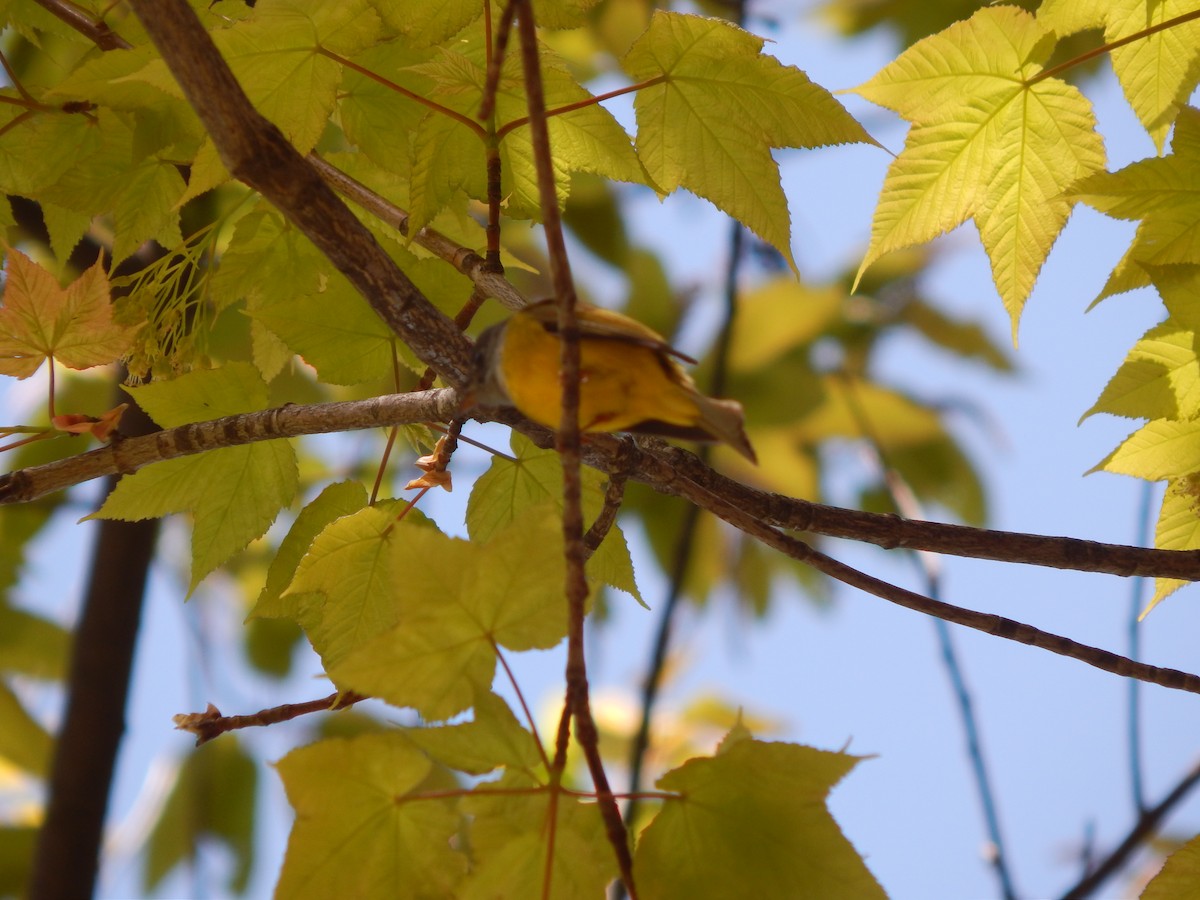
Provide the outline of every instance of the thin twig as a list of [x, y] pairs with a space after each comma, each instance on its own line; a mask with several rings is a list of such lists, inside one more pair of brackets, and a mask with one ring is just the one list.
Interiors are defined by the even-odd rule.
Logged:
[[1169, 29], [1181, 24], [1200, 18], [1200, 10], [1195, 10], [1172, 18], [1086, 52], [1051, 68], [1043, 70], [1025, 82], [1027, 87], [1080, 65], [1096, 57], [1143, 39], [1161, 31]]
[[537, 177], [541, 212], [555, 296], [558, 302], [561, 355], [562, 414], [556, 442], [562, 461], [564, 500], [562, 523], [566, 569], [566, 593], [568, 605], [568, 658], [566, 666], [566, 706], [575, 723], [577, 739], [585, 757], [598, 797], [598, 804], [619, 868], [621, 880], [630, 896], [636, 900], [631, 852], [621, 812], [611, 792], [598, 747], [599, 735], [590, 711], [584, 644], [584, 628], [588, 590], [585, 569], [587, 554], [583, 538], [582, 488], [579, 414], [580, 366], [579, 328], [575, 308], [576, 300], [558, 206], [535, 24], [530, 0], [514, 0], [530, 122], [530, 136]]
[[102, 50], [132, 49], [132, 45], [119, 35], [112, 31], [106, 23], [94, 19], [86, 12], [67, 0], [35, 0], [39, 5], [91, 40]]
[[1124, 865], [1133, 852], [1143, 845], [1157, 830], [1162, 821], [1200, 782], [1200, 762], [1189, 770], [1159, 804], [1145, 811], [1137, 820], [1120, 844], [1092, 871], [1063, 894], [1064, 900], [1081, 900], [1091, 894]]
[[[502, 270], [498, 270], [474, 250], [457, 243], [445, 235], [429, 227], [424, 227], [411, 236], [413, 241], [473, 281], [479, 295], [496, 299], [504, 306], [515, 311], [527, 305], [525, 298], [503, 275]], [[324, 180], [340, 194], [405, 235], [409, 234], [409, 213], [379, 195], [312, 151], [307, 159]]]
[[267, 726], [317, 712], [342, 710], [368, 698], [351, 692], [334, 692], [326, 697], [306, 702], [281, 705], [263, 709], [253, 714], [228, 716], [222, 715], [217, 707], [210, 703], [204, 713], [179, 714], [173, 717], [177, 730], [187, 731], [196, 735], [196, 746], [201, 745], [227, 732], [244, 728]]
[[[639, 804], [636, 797], [641, 785], [646, 756], [649, 749], [655, 708], [668, 656], [675, 617], [682, 597], [685, 579], [691, 564], [700, 517], [700, 507], [693, 504], [686, 509], [673, 552], [668, 591], [660, 612], [651, 653], [650, 664], [642, 686], [640, 721], [629, 754], [629, 790], [634, 796], [626, 806], [626, 817], [631, 822], [635, 822]], [[744, 231], [740, 223], [734, 222], [731, 229], [729, 258], [726, 270], [724, 297], [724, 318], [718, 333], [710, 391], [715, 396], [723, 395], [728, 371], [738, 290], [739, 277], [743, 256]], [[708, 447], [701, 447], [702, 458], [708, 454]]]

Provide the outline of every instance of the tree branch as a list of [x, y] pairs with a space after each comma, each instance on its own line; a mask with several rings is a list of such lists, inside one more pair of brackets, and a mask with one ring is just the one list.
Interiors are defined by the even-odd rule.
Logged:
[[65, 23], [90, 39], [102, 50], [132, 49], [132, 45], [119, 35], [112, 31], [105, 22], [93, 19], [87, 12], [67, 0], [35, 0], [38, 4]]
[[453, 384], [464, 383], [469, 367], [470, 344], [450, 319], [434, 307], [398, 267], [316, 171], [273, 124], [259, 114], [247, 98], [195, 12], [184, 0], [130, 0], [130, 4], [206, 129], [229, 172], [269, 200], [332, 261], [383, 319], [420, 359]]
[[380, 396], [366, 400], [309, 405], [293, 405], [190, 424], [140, 437], [118, 437], [109, 445], [65, 459], [0, 475], [0, 505], [33, 501], [49, 493], [107, 475], [131, 473], [149, 464], [209, 450], [266, 440], [430, 421], [450, 421], [459, 405], [455, 393], [447, 388], [430, 391]]
[[335, 692], [326, 697], [315, 700], [266, 708], [252, 714], [245, 715], [223, 716], [211, 702], [203, 713], [180, 714], [173, 717], [177, 729], [187, 731], [196, 736], [197, 747], [227, 732], [244, 728], [267, 726], [317, 712], [342, 710], [368, 698], [352, 692]]
[[1164, 819], [1200, 782], [1200, 762], [1191, 768], [1161, 802], [1142, 813], [1121, 843], [1091, 871], [1082, 879], [1063, 894], [1064, 900], [1079, 900], [1090, 895], [1125, 863], [1133, 852], [1152, 835]]

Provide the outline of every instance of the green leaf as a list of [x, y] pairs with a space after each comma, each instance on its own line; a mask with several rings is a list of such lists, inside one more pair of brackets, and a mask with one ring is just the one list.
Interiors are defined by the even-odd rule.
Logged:
[[461, 824], [452, 799], [419, 797], [419, 789], [434, 767], [427, 757], [396, 732], [327, 740], [291, 752], [276, 765], [296, 815], [276, 893], [279, 900], [326, 900], [331, 897], [386, 897], [398, 899], [457, 895], [456, 887], [467, 864], [463, 854], [453, 849]]
[[407, 368], [416, 369], [415, 359], [407, 348], [400, 345], [392, 331], [340, 273], [336, 273], [329, 280], [325, 289], [315, 293], [256, 303], [250, 311], [252, 317], [282, 339], [291, 350], [301, 356], [320, 373], [321, 380], [333, 384], [348, 385], [392, 377], [395, 357], [401, 359]]
[[554, 647], [566, 634], [561, 533], [557, 518], [548, 508], [533, 509], [487, 541], [468, 542], [399, 522], [390, 534], [390, 575], [397, 626], [358, 648], [328, 672], [338, 685], [419, 710], [428, 719], [445, 719], [469, 708], [477, 694], [490, 688], [494, 676], [496, 644], [515, 650]]
[[[194, 589], [205, 576], [266, 531], [279, 512], [295, 495], [298, 479], [296, 456], [286, 440], [274, 440], [224, 448], [156, 463], [121, 479], [94, 517], [134, 521], [189, 510], [194, 516], [190, 591]], [[157, 382], [130, 389], [136, 400], [155, 422], [166, 428], [266, 408], [266, 386], [251, 365], [235, 362], [220, 369], [195, 371], [169, 382]]]
[[[29, 612], [0, 602], [0, 670], [46, 680], [59, 680], [65, 675], [71, 634], [59, 624]], [[12, 512], [6, 509], [5, 518]], [[0, 522], [0, 534], [4, 530]]]
[[405, 733], [411, 741], [438, 762], [450, 768], [473, 775], [483, 775], [504, 767], [531, 775], [541, 766], [542, 758], [534, 735], [520, 724], [506, 702], [495, 694], [486, 691], [475, 698], [473, 721], [461, 724], [407, 729]]
[[146, 891], [154, 891], [178, 864], [194, 861], [201, 841], [216, 840], [228, 848], [237, 862], [228, 886], [231, 892], [241, 894], [246, 890], [251, 868], [255, 818], [256, 764], [233, 736], [227, 735], [220, 740], [208, 743], [186, 757], [160, 815], [147, 840], [142, 878]]
[[116, 227], [113, 245], [113, 264], [119, 263], [134, 253], [146, 240], [155, 239], [163, 248], [174, 248], [182, 242], [180, 230], [178, 204], [187, 186], [174, 164], [152, 159], [148, 159], [128, 173], [114, 210]]
[[405, 37], [405, 44], [416, 47], [430, 47], [442, 43], [460, 31], [483, 14], [485, 8], [476, 0], [400, 0], [400, 2], [380, 4], [379, 13], [386, 23]]
[[364, 0], [335, 4], [310, 4], [285, 0], [267, 0], [256, 5], [254, 16], [213, 34], [214, 41], [222, 51], [249, 98], [261, 113], [277, 125], [302, 154], [308, 154], [322, 134], [335, 107], [337, 90], [342, 76], [342, 65], [319, 50], [324, 46], [342, 56], [359, 51], [374, 41], [380, 22]]
[[5, 193], [29, 197], [42, 196], [44, 189], [60, 181], [65, 175], [92, 158], [100, 144], [100, 132], [82, 115], [36, 114], [17, 122], [18, 117], [25, 116], [17, 106], [5, 105], [0, 117], [4, 130], [0, 137], [0, 187]]
[[44, 777], [48, 772], [53, 745], [52, 737], [27, 711], [6, 683], [0, 681], [0, 757], [17, 767], [36, 776]]
[[[398, 611], [392, 597], [393, 571], [390, 543], [402, 539], [394, 523], [394, 512], [387, 508], [369, 507], [334, 520], [311, 542], [282, 601], [283, 607], [304, 626], [314, 647], [328, 668], [356, 649], [365, 641], [383, 632], [398, 621]], [[408, 525], [408, 529], [424, 532], [430, 529]], [[313, 601], [309, 595], [316, 595], [320, 600]]]
[[1200, 470], [1200, 420], [1176, 421], [1158, 419], [1150, 422], [1132, 434], [1117, 448], [1089, 471], [1107, 471], [1154, 481], [1189, 475]]
[[[353, 70], [346, 72], [338, 106], [338, 114], [347, 139], [378, 166], [387, 171], [408, 177], [410, 162], [409, 144], [418, 125], [429, 113], [428, 108], [397, 91], [392, 85], [397, 85], [418, 96], [425, 96], [431, 89], [430, 81], [410, 68], [429, 59], [430, 52], [417, 49], [411, 43], [400, 40], [374, 46], [353, 57], [353, 62], [392, 84], [386, 84]], [[403, 18], [418, 15], [418, 9], [434, 8], [435, 4], [419, 3], [403, 12]], [[386, 17], [393, 7], [381, 7], [380, 13]], [[482, 7], [470, 0], [475, 12], [482, 13]], [[400, 202], [401, 206], [411, 211], [409, 202]]]
[[751, 896], [760, 897], [883, 898], [883, 891], [828, 812], [825, 803], [828, 792], [858, 761], [856, 757], [795, 745], [743, 739], [722, 748], [718, 757], [693, 759], [659, 779], [657, 788], [680, 795], [664, 801], [662, 809], [642, 834], [636, 850], [634, 872], [640, 895], [647, 899]]
[[257, 303], [264, 305], [317, 292], [328, 274], [328, 263], [302, 234], [291, 226], [278, 212], [262, 204], [237, 222], [229, 249], [221, 256], [218, 270], [210, 282], [214, 301], [221, 310], [244, 298], [252, 311]]
[[534, 786], [525, 778], [508, 774], [493, 785], [480, 785], [463, 802], [464, 811], [474, 816], [470, 834], [474, 865], [458, 896], [463, 900], [489, 900], [496, 897], [543, 897], [547, 874], [548, 830], [553, 829], [553, 857], [549, 871], [552, 900], [588, 900], [604, 896], [604, 889], [616, 876], [614, 855], [605, 838], [603, 824], [597, 804], [562, 795], [552, 807], [549, 792], [516, 793]]
[[827, 91], [811, 82], [803, 72], [762, 54], [763, 40], [721, 20], [657, 11], [644, 35], [635, 42], [621, 64], [635, 82], [659, 81], [639, 89], [635, 102], [638, 126], [637, 148], [642, 163], [659, 189], [668, 193], [682, 187], [712, 202], [776, 248], [795, 269], [790, 243], [790, 218], [771, 148], [812, 147], [873, 140]]
[[1142, 220], [1130, 248], [1114, 270], [1101, 293], [1102, 298], [1150, 284], [1150, 278], [1145, 265], [1200, 264], [1200, 111], [1188, 107], [1180, 113], [1172, 143], [1173, 155], [1136, 162], [1114, 173], [1100, 173], [1081, 180], [1070, 188], [1070, 196], [1116, 218]]
[[327, 526], [341, 518], [357, 512], [366, 505], [367, 497], [365, 489], [358, 481], [344, 481], [327, 485], [318, 496], [301, 510], [271, 562], [264, 585], [248, 618], [262, 617], [297, 618], [299, 611], [297, 606], [282, 599], [285, 591], [289, 588], [304, 557], [308, 555], [312, 543]]
[[1080, 420], [1098, 412], [1134, 418], [1165, 419], [1188, 419], [1200, 412], [1200, 360], [1197, 355], [1199, 345], [1196, 332], [1171, 319], [1150, 329], [1134, 346], [1117, 372], [1105, 387], [1099, 398]]
[[[495, 456], [486, 474], [477, 479], [468, 502], [466, 517], [469, 534], [473, 540], [487, 541], [501, 530], [509, 527], [530, 508], [548, 503], [561, 513], [562, 505], [562, 481], [561, 460], [557, 453], [539, 449], [523, 436], [513, 431], [510, 443], [516, 460]], [[634, 577], [633, 567], [624, 536], [616, 524], [588, 563], [589, 575], [627, 593], [644, 605]], [[601, 512], [605, 491], [605, 476], [591, 468], [582, 470], [585, 521], [591, 522]]]
[[1012, 321], [1014, 340], [1020, 314], [1047, 254], [1066, 221], [1072, 203], [1062, 194], [1069, 185], [1104, 167], [1104, 155], [1089, 103], [1077, 89], [1051, 77], [1033, 83], [1054, 44], [1053, 36], [1029, 14], [1014, 7], [983, 8], [970, 18], [915, 44], [855, 92], [898, 113], [912, 123], [904, 149], [889, 168], [874, 217], [870, 246], [858, 275], [884, 254], [930, 240], [973, 217], [991, 262], [993, 279]]

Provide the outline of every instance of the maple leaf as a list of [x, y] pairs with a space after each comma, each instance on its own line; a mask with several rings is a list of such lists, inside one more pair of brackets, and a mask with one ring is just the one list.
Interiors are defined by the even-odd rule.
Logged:
[[638, 91], [635, 103], [638, 124], [637, 147], [642, 162], [662, 192], [683, 187], [708, 200], [744, 224], [779, 251], [795, 270], [790, 244], [790, 217], [771, 148], [820, 146], [874, 141], [826, 90], [811, 82], [803, 72], [762, 54], [763, 39], [718, 20], [657, 11], [645, 33], [635, 42], [621, 64], [636, 81], [659, 81]]
[[292, 751], [276, 764], [296, 815], [276, 896], [290, 900], [336, 896], [412, 898], [460, 896], [455, 887], [467, 867], [465, 854], [455, 849], [462, 825], [451, 798], [419, 797], [421, 786], [432, 774], [433, 762], [396, 731], [344, 739], [328, 739]]
[[640, 838], [635, 858], [635, 877], [641, 895], [652, 900], [705, 896], [816, 897], [883, 897], [883, 891], [836, 825], [824, 802], [828, 792], [859, 760], [855, 757], [792, 744], [763, 742], [744, 736], [744, 729], [734, 729], [713, 758], [693, 758], [657, 781], [659, 789], [678, 792], [680, 797], [668, 800]]
[[1152, 281], [1149, 267], [1200, 263], [1200, 110], [1188, 106], [1180, 113], [1172, 143], [1172, 155], [1141, 160], [1113, 173], [1103, 172], [1082, 179], [1070, 188], [1070, 198], [1084, 202], [1113, 218], [1142, 220], [1131, 245], [1108, 279], [1098, 299], [1148, 285]]
[[991, 262], [993, 279], [1011, 319], [1015, 341], [1018, 319], [1046, 256], [1068, 217], [1072, 202], [1062, 195], [1069, 185], [1104, 167], [1104, 153], [1089, 103], [1077, 89], [1056, 78], [1036, 79], [1054, 44], [1053, 34], [1028, 13], [1011, 7], [984, 8], [969, 19], [917, 43], [855, 91], [868, 100], [891, 109], [913, 123], [904, 148], [888, 170], [873, 221], [871, 242], [857, 277], [884, 254], [930, 240], [972, 217]]
[[71, 368], [84, 369], [113, 362], [130, 346], [133, 330], [113, 323], [107, 276], [99, 260], [64, 290], [52, 274], [18, 251], [10, 249], [8, 253], [7, 276], [0, 316], [0, 373], [23, 379], [35, 373], [45, 360], [54, 359]]
[[[1200, 58], [1200, 20], [1171, 22], [1196, 10], [1194, 0], [1105, 0], [1101, 3], [1080, 3], [1075, 0], [1048, 0], [1038, 9], [1038, 20], [1061, 36], [1092, 28], [1103, 28], [1106, 44], [1130, 41], [1111, 50], [1110, 57], [1113, 69], [1129, 103], [1161, 153], [1171, 127], [1181, 107], [1195, 87], [1195, 67]], [[1167, 23], [1171, 26], [1149, 34], [1142, 32]]]

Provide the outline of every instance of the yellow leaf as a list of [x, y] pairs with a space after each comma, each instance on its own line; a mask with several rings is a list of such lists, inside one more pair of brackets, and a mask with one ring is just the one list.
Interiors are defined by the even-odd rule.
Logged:
[[871, 243], [858, 274], [887, 253], [930, 240], [973, 217], [991, 262], [993, 278], [1012, 321], [1014, 340], [1020, 313], [1052, 244], [1065, 223], [1072, 203], [1062, 195], [1073, 182], [1104, 167], [1104, 154], [1088, 102], [1076, 88], [1056, 79], [1034, 80], [1053, 45], [1053, 35], [1028, 14], [1011, 6], [982, 9], [971, 18], [919, 42], [856, 91], [867, 99], [894, 110], [913, 123], [903, 151], [890, 166], [873, 221]]

